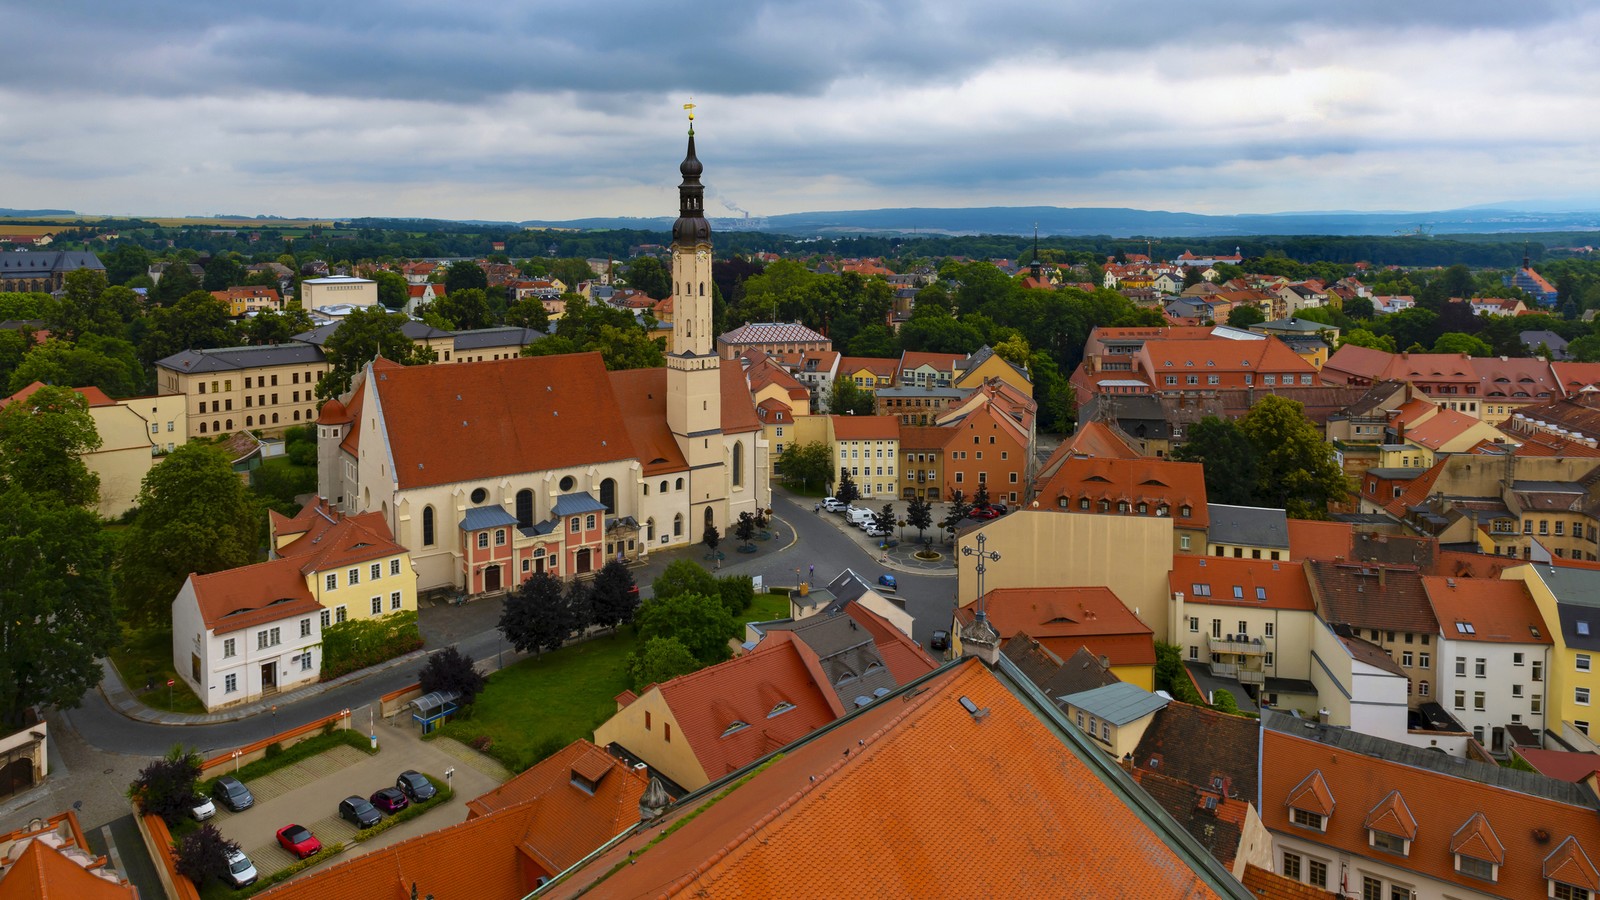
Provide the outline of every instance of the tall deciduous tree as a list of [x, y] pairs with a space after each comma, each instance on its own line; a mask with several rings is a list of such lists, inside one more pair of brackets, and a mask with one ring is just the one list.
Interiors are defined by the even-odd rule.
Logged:
[[506, 597], [498, 626], [508, 642], [519, 651], [541, 654], [546, 650], [559, 649], [574, 629], [562, 583], [548, 573], [538, 572], [530, 576], [517, 591]]
[[629, 659], [629, 671], [635, 690], [642, 692], [647, 686], [664, 682], [699, 669], [701, 664], [683, 643], [674, 637], [653, 637], [642, 642]]
[[931, 507], [927, 500], [919, 496], [914, 498], [908, 503], [906, 521], [909, 525], [917, 529], [919, 543], [924, 539], [925, 530], [932, 525]]
[[462, 260], [451, 264], [446, 271], [444, 282], [450, 295], [462, 290], [475, 289], [483, 290], [488, 288], [487, 274], [476, 262], [469, 260]]
[[260, 526], [255, 502], [232, 468], [230, 459], [222, 449], [211, 444], [188, 443], [180, 446], [147, 473], [138, 498], [139, 514], [124, 535], [118, 563], [119, 595], [129, 617], [144, 623], [157, 624], [169, 621], [172, 600], [190, 573], [206, 574], [249, 564], [256, 559]]
[[409, 300], [409, 284], [404, 276], [395, 272], [375, 271], [369, 276], [376, 284], [379, 303], [389, 310], [402, 310]]
[[458, 705], [470, 706], [486, 684], [486, 679], [477, 669], [473, 658], [450, 645], [437, 652], [430, 654], [419, 673], [419, 686], [424, 693], [451, 692], [459, 694]]
[[516, 302], [506, 310], [505, 325], [543, 331], [548, 328], [549, 322], [548, 312], [540, 298], [529, 297]]
[[626, 565], [619, 560], [611, 559], [603, 566], [592, 585], [591, 596], [591, 621], [595, 626], [615, 628], [618, 624], [632, 623], [639, 602], [639, 594], [633, 575]]
[[828, 444], [818, 441], [791, 445], [778, 457], [777, 466], [779, 471], [791, 484], [797, 482], [807, 489], [814, 483], [821, 485], [828, 481], [832, 473], [832, 456]]
[[703, 664], [719, 662], [732, 656], [728, 642], [737, 632], [739, 626], [720, 599], [720, 593], [714, 590], [710, 595], [688, 594], [653, 598], [641, 605], [637, 619], [639, 634], [642, 642], [657, 637], [675, 637]]
[[625, 280], [630, 287], [642, 291], [652, 298], [658, 300], [665, 299], [672, 295], [672, 277], [670, 271], [659, 259], [649, 256], [641, 256], [634, 260], [626, 270]]
[[8, 732], [24, 722], [24, 710], [34, 706], [75, 707], [84, 693], [98, 683], [102, 674], [97, 658], [106, 655], [120, 633], [110, 600], [110, 558], [98, 517], [87, 508], [66, 506], [37, 491], [12, 483], [0, 487], [0, 507], [7, 511], [0, 519], [0, 731]]
[[651, 587], [653, 597], [662, 598], [688, 594], [699, 594], [707, 596], [717, 596], [718, 590], [715, 577], [694, 561], [687, 559], [679, 559], [668, 565], [664, 571], [652, 581]]
[[1328, 503], [1346, 500], [1349, 489], [1348, 481], [1334, 455], [1334, 450], [1304, 413], [1302, 403], [1275, 396], [1269, 396], [1260, 400], [1240, 421], [1240, 426], [1255, 447], [1258, 461], [1257, 497], [1286, 510], [1291, 517], [1320, 519], [1328, 517]]
[[318, 398], [336, 397], [348, 390], [355, 373], [379, 355], [407, 366], [432, 362], [436, 355], [430, 348], [413, 343], [401, 330], [407, 320], [405, 316], [388, 312], [380, 306], [353, 311], [327, 339], [323, 348], [330, 367], [317, 383]]
[[99, 499], [99, 477], [88, 469], [80, 457], [101, 447], [101, 440], [84, 398], [68, 388], [43, 386], [26, 398], [0, 408], [0, 483], [44, 495], [47, 499], [71, 507], [92, 507]]
[[875, 394], [858, 387], [850, 377], [842, 376], [835, 379], [830, 392], [829, 411], [836, 415], [873, 415], [876, 410]]
[[1214, 416], [1207, 416], [1189, 428], [1187, 441], [1173, 452], [1173, 458], [1179, 461], [1203, 464], [1208, 501], [1233, 505], [1250, 505], [1256, 502], [1258, 476], [1255, 445], [1236, 422]]
[[169, 826], [175, 826], [185, 818], [198, 800], [196, 788], [201, 772], [201, 759], [197, 753], [185, 750], [181, 745], [175, 745], [163, 757], [148, 764], [142, 769], [128, 790], [129, 798], [136, 801], [145, 814], [159, 815]]
[[143, 321], [143, 333], [139, 341], [142, 360], [147, 364], [184, 350], [212, 349], [237, 344], [239, 333], [229, 316], [230, 308], [205, 291], [193, 291], [182, 296], [167, 306], [151, 311]]

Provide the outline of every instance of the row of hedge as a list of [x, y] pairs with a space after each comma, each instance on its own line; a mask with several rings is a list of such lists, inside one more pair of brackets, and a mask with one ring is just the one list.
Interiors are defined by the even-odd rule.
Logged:
[[240, 767], [237, 772], [222, 772], [199, 783], [196, 790], [203, 796], [209, 797], [215, 783], [220, 777], [231, 776], [245, 782], [256, 779], [293, 764], [320, 754], [340, 745], [352, 746], [372, 756], [379, 751], [372, 748], [370, 738], [354, 729], [334, 729], [284, 748], [274, 744], [268, 746], [264, 757]]
[[327, 681], [351, 672], [370, 667], [421, 648], [423, 644], [415, 611], [400, 611], [374, 619], [352, 619], [323, 629], [321, 680]]

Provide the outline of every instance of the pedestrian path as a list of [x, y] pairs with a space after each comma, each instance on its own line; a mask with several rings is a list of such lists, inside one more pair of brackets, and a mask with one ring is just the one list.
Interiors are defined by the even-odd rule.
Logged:
[[493, 758], [467, 745], [448, 737], [440, 736], [431, 739], [431, 744], [438, 750], [457, 759], [464, 764], [493, 779], [498, 783], [502, 783], [512, 778], [512, 773]]

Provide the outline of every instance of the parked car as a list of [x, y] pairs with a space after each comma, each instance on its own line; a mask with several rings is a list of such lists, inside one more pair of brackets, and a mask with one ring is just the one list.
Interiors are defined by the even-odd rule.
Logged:
[[436, 793], [436, 788], [424, 775], [413, 770], [406, 770], [397, 778], [396, 785], [413, 802], [423, 802], [433, 797]]
[[197, 797], [191, 809], [192, 816], [198, 821], [204, 821], [213, 817], [216, 812], [215, 806], [210, 798], [202, 797]]
[[887, 574], [883, 574], [877, 577], [877, 584], [889, 590], [897, 590], [897, 582], [894, 575]]
[[937, 630], [932, 633], [929, 643], [929, 649], [937, 651], [943, 651], [948, 649], [950, 645], [950, 636], [948, 631], [941, 630]]
[[969, 514], [969, 518], [981, 520], [991, 520], [997, 518], [1001, 515], [1000, 511], [991, 506], [983, 508], [974, 508]]
[[221, 802], [233, 812], [239, 812], [251, 808], [254, 803], [254, 797], [245, 785], [233, 776], [222, 776], [215, 782], [212, 792], [213, 798]]
[[856, 527], [866, 529], [875, 521], [875, 516], [872, 511], [858, 507], [850, 507], [845, 514], [848, 522]]
[[843, 512], [848, 508], [848, 505], [834, 497], [830, 496], [825, 498], [821, 502], [822, 508], [830, 512], [838, 513]]
[[370, 802], [359, 796], [350, 796], [341, 801], [338, 808], [339, 816], [360, 828], [366, 828], [376, 824], [381, 820], [381, 814]]
[[241, 888], [246, 887], [256, 882], [258, 878], [258, 873], [253, 863], [245, 853], [236, 850], [229, 853], [227, 859], [228, 869], [223, 877], [233, 888]]
[[322, 850], [322, 844], [309, 829], [297, 824], [290, 824], [277, 831], [277, 841], [285, 849], [300, 859], [305, 859]]
[[369, 800], [372, 805], [383, 812], [390, 814], [396, 813], [408, 807], [410, 802], [403, 791], [396, 787], [382, 788], [370, 796]]

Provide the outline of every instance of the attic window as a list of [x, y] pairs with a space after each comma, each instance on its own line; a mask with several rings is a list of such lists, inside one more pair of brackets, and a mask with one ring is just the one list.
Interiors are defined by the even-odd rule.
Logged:
[[1211, 593], [1209, 584], [1195, 583], [1192, 586], [1192, 592], [1194, 596], [1201, 597], [1209, 597]]
[[733, 720], [724, 731], [721, 736], [725, 738], [733, 734], [749, 727], [749, 723], [739, 720]]
[[570, 782], [573, 786], [592, 796], [595, 794], [598, 786], [598, 781], [592, 780], [575, 770], [571, 770], [571, 774]]
[[772, 709], [766, 717], [770, 719], [792, 710], [795, 709], [795, 705], [787, 701], [779, 701]]
[[1256, 599], [1259, 601], [1264, 601], [1267, 599], [1266, 594], [1266, 588], [1257, 586], [1256, 591]]
[[[1456, 626], [1458, 633], [1466, 635], [1475, 635], [1475, 628], [1471, 623], [1463, 622], [1457, 622]], [[1586, 633], [1585, 629], [1580, 626], [1580, 633]]]
[[1586, 621], [1577, 621], [1576, 626], [1577, 634], [1584, 636], [1588, 636], [1590, 633], [1589, 623]]
[[1236, 585], [1233, 588], [1233, 595], [1235, 600], [1242, 600], [1244, 596], [1243, 587]]

